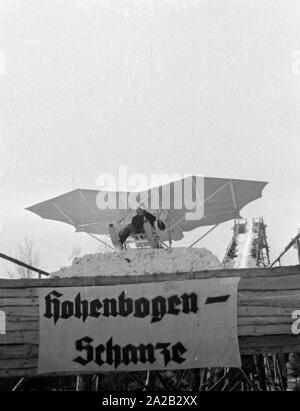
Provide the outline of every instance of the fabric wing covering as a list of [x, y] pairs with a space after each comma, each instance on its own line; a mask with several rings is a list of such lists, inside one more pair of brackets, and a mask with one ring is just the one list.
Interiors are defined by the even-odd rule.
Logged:
[[81, 189], [77, 189], [54, 198], [26, 208], [31, 211], [46, 219], [55, 220], [73, 225], [77, 232], [86, 232], [94, 234], [107, 235], [109, 224], [121, 226], [130, 222], [136, 211], [136, 207], [139, 205], [166, 223], [166, 229], [159, 233], [162, 240], [168, 239], [179, 240], [183, 237], [183, 233], [193, 230], [198, 227], [219, 224], [228, 220], [241, 218], [240, 211], [244, 206], [262, 196], [262, 192], [267, 182], [194, 176], [190, 176], [180, 180], [139, 192], [121, 192]]

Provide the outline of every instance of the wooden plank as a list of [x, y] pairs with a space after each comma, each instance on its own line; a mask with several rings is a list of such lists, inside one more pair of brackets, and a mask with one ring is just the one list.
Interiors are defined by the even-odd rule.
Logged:
[[22, 377], [32, 377], [37, 375], [37, 369], [35, 366], [34, 368], [20, 369], [8, 369], [0, 370], [0, 378]]
[[238, 317], [238, 326], [247, 325], [251, 325], [255, 326], [260, 325], [273, 325], [288, 324], [291, 326], [294, 321], [290, 316], [268, 316], [264, 317]]
[[38, 344], [39, 339], [39, 335], [38, 331], [12, 331], [4, 335], [0, 334], [0, 346], [2, 345], [15, 344]]
[[6, 329], [7, 335], [9, 332], [18, 331], [38, 331], [39, 329], [39, 321], [34, 320], [36, 321], [17, 322], [13, 322], [7, 321], [6, 325]]
[[288, 335], [276, 335], [249, 337], [250, 336], [239, 337], [240, 351], [242, 355], [271, 354], [286, 353], [300, 353], [299, 340], [296, 336], [290, 334]]
[[[289, 352], [299, 352], [300, 349], [299, 344], [299, 336], [291, 334], [286, 335], [279, 335], [257, 336], [240, 336], [239, 341], [241, 353], [245, 353], [247, 349], [255, 350], [255, 349], [268, 347], [276, 350], [279, 347], [293, 347], [293, 350]], [[269, 353], [266, 350], [265, 353]], [[255, 351], [252, 352], [255, 354]]]
[[9, 279], [0, 279], [0, 289], [9, 288], [22, 288], [45, 287], [64, 287], [87, 286], [94, 286], [99, 285], [106, 286], [120, 284], [130, 284], [169, 281], [174, 280], [199, 279], [233, 277], [239, 277], [248, 279], [252, 278], [256, 278], [260, 280], [265, 277], [269, 277], [278, 278], [279, 275], [286, 276], [290, 275], [295, 276], [300, 275], [300, 266], [290, 266], [291, 267], [261, 268], [231, 269], [207, 270], [199, 271], [192, 273], [170, 273], [172, 274], [160, 273], [149, 275], [121, 276], [101, 276], [89, 277], [84, 275], [80, 277], [64, 278], [28, 279], [19, 279], [15, 280]]
[[38, 297], [38, 288], [23, 288], [17, 289], [19, 288], [15, 288], [9, 289], [11, 288], [0, 288], [0, 300], [3, 298], [29, 298]]
[[[300, 272], [296, 275], [273, 275], [269, 277], [264, 277], [262, 281], [257, 281], [257, 277], [247, 278], [241, 278], [239, 286], [239, 291], [257, 291], [296, 290], [300, 290]], [[58, 280], [49, 278], [47, 281], [47, 287], [85, 286], [102, 285], [107, 285], [108, 280], [120, 278], [121, 277], [86, 277], [87, 281], [83, 283], [82, 278], [76, 277], [77, 278], [62, 279]], [[32, 298], [38, 296], [38, 285], [34, 288], [24, 288], [21, 283], [19, 288], [0, 288], [0, 299], [5, 298]], [[123, 280], [119, 283], [135, 283], [135, 281], [130, 281], [127, 279], [145, 279], [145, 282], [149, 282], [149, 277], [156, 282], [157, 280], [156, 276], [126, 276], [128, 277], [122, 277]], [[169, 274], [172, 278], [163, 277], [160, 281], [180, 280], [184, 280], [193, 276], [189, 273], [186, 274], [175, 275]], [[212, 278], [212, 276], [202, 275], [195, 273], [194, 275], [194, 279], [208, 278]], [[113, 285], [119, 282], [113, 281]], [[71, 284], [67, 285], [65, 283], [66, 281]], [[18, 280], [7, 280], [10, 281], [20, 281]], [[43, 281], [41, 280], [30, 280], [33, 281]], [[102, 280], [106, 284], [101, 284]], [[124, 278], [126, 278], [126, 282], [124, 282]]]
[[18, 322], [18, 323], [22, 322], [35, 321], [39, 321], [39, 317], [38, 315], [26, 316], [14, 315], [11, 315], [7, 316], [7, 322]]
[[289, 275], [285, 274], [285, 275], [280, 274], [275, 276], [269, 277], [264, 277], [262, 281], [257, 281], [257, 278], [242, 278], [239, 285], [239, 290], [243, 291], [250, 290], [255, 291], [255, 290], [259, 291], [263, 291], [267, 290], [269, 291], [284, 290], [300, 290], [300, 278], [299, 274], [293, 275]]
[[272, 299], [256, 298], [254, 294], [253, 297], [248, 299], [242, 298], [238, 298], [238, 305], [241, 306], [261, 306], [277, 308], [280, 307], [284, 308], [288, 308], [292, 311], [291, 312], [297, 309], [299, 309], [299, 300], [295, 300], [291, 301], [290, 300], [286, 298], [277, 299]]
[[245, 291], [239, 291], [238, 296], [241, 299], [250, 299], [250, 300], [254, 298], [257, 299], [272, 299], [278, 301], [282, 299], [287, 299], [295, 301], [300, 301], [300, 289], [298, 290], [284, 290], [278, 289], [276, 290], [270, 290], [272, 291], [267, 290]]
[[38, 348], [39, 348], [37, 344], [33, 345], [34, 344], [20, 344], [18, 345], [1, 345], [0, 348], [0, 359], [4, 359], [33, 358], [37, 359], [38, 355]]
[[251, 305], [242, 306], [244, 305], [238, 305], [237, 309], [238, 317], [257, 317], [280, 316], [291, 316], [293, 311], [294, 311], [294, 307], [284, 307], [256, 305], [253, 306]]
[[10, 316], [28, 317], [37, 316], [39, 315], [39, 307], [37, 306], [5, 306], [7, 307], [3, 307], [2, 309], [5, 313], [7, 317]]
[[[287, 335], [291, 334], [291, 326], [287, 324], [277, 324], [273, 325], [245, 325], [238, 326], [238, 335], [241, 336], [264, 336], [281, 334], [282, 335]], [[298, 342], [300, 345], [300, 338], [298, 338]]]
[[0, 298], [0, 310], [2, 307], [11, 306], [37, 306], [38, 304], [38, 298]]
[[37, 357], [35, 358], [29, 358], [23, 359], [25, 358], [11, 359], [0, 359], [0, 370], [13, 369], [24, 369], [29, 368], [31, 369], [37, 367]]
[[[266, 290], [266, 287], [264, 287], [264, 281], [261, 282], [262, 288], [255, 290], [245, 289], [245, 287], [239, 287], [239, 298], [252, 298], [254, 294], [258, 298], [287, 298], [291, 298], [295, 300], [300, 300], [300, 284], [298, 289], [280, 288], [277, 283], [273, 278], [272, 280], [274, 289]], [[26, 296], [26, 291], [21, 299], [21, 294], [23, 289], [13, 290], [21, 293], [18, 297], [8, 296], [4, 297], [0, 297], [0, 306], [21, 305], [38, 305], [38, 297]]]
[[[299, 271], [296, 275], [290, 274], [278, 274], [264, 277], [263, 281], [257, 281], [257, 277], [242, 277], [240, 282], [239, 289], [241, 291], [249, 291], [254, 290], [261, 291], [266, 290], [270, 291], [275, 290], [300, 290], [300, 267]], [[22, 285], [25, 280], [7, 280], [10, 281], [22, 281], [18, 287], [4, 288], [0, 288], [0, 299], [5, 298], [23, 298], [38, 297], [38, 289], [39, 285], [35, 285], [35, 287], [25, 288]], [[95, 284], [89, 284], [90, 282], [89, 277], [85, 277], [87, 279], [87, 283], [82, 281], [82, 277], [74, 277], [76, 278], [60, 279], [61, 284], [56, 285], [57, 279], [50, 278], [46, 280], [47, 282], [47, 287], [52, 287], [56, 286], [65, 287], [65, 279], [72, 284], [75, 280], [76, 284], [67, 286], [89, 286]], [[204, 277], [200, 273], [194, 273], [194, 278], [210, 278], [214, 275], [207, 275], [207, 273], [215, 273], [215, 271], [206, 271]], [[115, 279], [121, 277], [90, 277], [92, 279], [98, 279], [99, 281], [103, 279], [107, 282], [108, 280], [116, 283]], [[156, 280], [156, 275], [152, 276], [138, 276], [126, 277], [126, 281], [131, 279], [133, 280], [137, 277], [142, 278]], [[186, 277], [191, 277], [191, 273], [177, 275], [180, 277], [175, 279], [186, 279]], [[162, 281], [170, 280], [170, 278], [163, 278]], [[45, 280], [30, 280], [36, 282]], [[269, 273], [270, 273], [270, 269], [264, 269]], [[170, 275], [174, 280], [174, 274], [170, 274]], [[3, 279], [0, 279], [0, 283], [2, 283]], [[42, 286], [46, 286], [44, 282]], [[122, 277], [124, 284], [124, 277]], [[223, 270], [227, 272], [229, 270]]]

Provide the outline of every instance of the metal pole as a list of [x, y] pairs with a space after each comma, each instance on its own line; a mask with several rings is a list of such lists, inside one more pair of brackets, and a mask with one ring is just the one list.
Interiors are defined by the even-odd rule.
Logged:
[[41, 274], [44, 275], [48, 276], [50, 275], [49, 273], [37, 268], [30, 265], [19, 260], [6, 255], [2, 253], [0, 253], [0, 258], [6, 259], [7, 260], [15, 264], [19, 265], [32, 271], [36, 272], [41, 275]]
[[269, 268], [273, 267], [276, 263], [276, 262], [280, 261], [281, 258], [300, 238], [300, 233], [298, 233], [290, 242], [285, 248], [281, 254], [269, 265]]

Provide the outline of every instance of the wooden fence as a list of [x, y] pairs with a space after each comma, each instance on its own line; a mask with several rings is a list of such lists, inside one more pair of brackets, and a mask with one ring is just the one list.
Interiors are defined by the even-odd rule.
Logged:
[[109, 277], [105, 276], [89, 277], [8, 280], [0, 279], [0, 310], [6, 314], [6, 334], [0, 334], [0, 377], [27, 376], [36, 375], [37, 371], [39, 340], [39, 322], [38, 287], [76, 287], [101, 286], [169, 281], [174, 280], [199, 279], [230, 277], [241, 277], [238, 293], [238, 332], [241, 354], [280, 353], [300, 352], [300, 335], [292, 334], [292, 325], [295, 320], [292, 316], [293, 312], [300, 309], [300, 266], [291, 267], [242, 269], [204, 271], [191, 273], [173, 274], [161, 274], [142, 276]]

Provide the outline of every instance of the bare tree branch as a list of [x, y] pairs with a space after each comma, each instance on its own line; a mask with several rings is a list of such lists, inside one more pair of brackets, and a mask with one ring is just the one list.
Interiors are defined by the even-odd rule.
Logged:
[[[34, 246], [33, 241], [26, 237], [23, 244], [20, 244], [18, 248], [18, 254], [17, 258], [27, 264], [36, 267], [39, 263], [39, 253], [35, 250]], [[8, 270], [7, 273], [11, 278], [32, 278], [35, 274], [34, 272], [27, 268], [20, 266], [16, 265], [14, 270]]]

